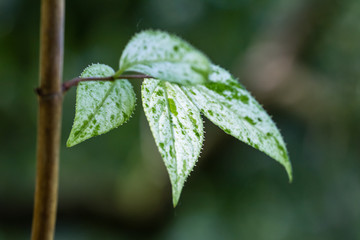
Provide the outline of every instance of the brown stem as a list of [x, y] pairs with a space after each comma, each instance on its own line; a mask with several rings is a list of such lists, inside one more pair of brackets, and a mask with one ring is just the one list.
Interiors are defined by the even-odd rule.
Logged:
[[65, 0], [41, 0], [41, 7], [40, 56], [40, 86], [38, 91], [43, 93], [38, 95], [39, 110], [38, 110], [37, 165], [35, 196], [33, 221], [32, 230], [32, 240], [50, 240], [54, 238], [54, 233], [56, 217], [58, 182], [59, 156], [59, 148], [61, 124], [62, 104], [62, 88], [61, 84], [63, 63], [64, 15]]
[[[80, 83], [78, 82], [93, 81], [113, 81], [116, 79], [139, 79], [148, 78], [152, 78], [154, 77], [147, 75], [140, 74], [136, 75], [122, 75], [114, 77], [115, 76], [105, 77], [91, 77], [81, 78], [81, 77], [73, 79], [63, 83], [62, 86], [62, 91], [65, 92], [71, 88], [71, 87], [76, 86]], [[37, 90], [38, 94], [41, 94], [38, 89]]]

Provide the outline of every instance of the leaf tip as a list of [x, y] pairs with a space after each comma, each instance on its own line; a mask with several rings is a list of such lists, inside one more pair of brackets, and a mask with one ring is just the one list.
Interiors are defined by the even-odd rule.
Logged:
[[172, 196], [173, 200], [173, 207], [175, 208], [177, 205], [179, 201], [181, 193], [181, 189], [182, 187], [179, 189], [177, 189], [177, 186], [173, 186]]
[[70, 143], [69, 142], [68, 140], [66, 143], [66, 147], [69, 147], [67, 148], [74, 146]]
[[175, 179], [171, 177], [169, 178], [171, 179], [172, 191], [173, 207], [175, 208], [177, 205], [179, 201], [184, 184], [185, 179], [181, 179], [177, 177]]
[[178, 203], [178, 200], [180, 199], [175, 199], [173, 196], [173, 208], [177, 208], [176, 207]]
[[293, 181], [292, 165], [291, 164], [289, 160], [284, 166], [288, 176], [289, 182], [290, 183], [294, 182]]
[[283, 161], [276, 160], [279, 161], [282, 166], [284, 167], [288, 177], [289, 181], [289, 183], [292, 183], [293, 180], [292, 165], [289, 158], [288, 154], [286, 152], [286, 154], [282, 160]]
[[74, 140], [72, 136], [71, 137], [71, 132], [70, 135], [66, 143], [66, 147], [72, 147], [78, 143], [75, 141]]

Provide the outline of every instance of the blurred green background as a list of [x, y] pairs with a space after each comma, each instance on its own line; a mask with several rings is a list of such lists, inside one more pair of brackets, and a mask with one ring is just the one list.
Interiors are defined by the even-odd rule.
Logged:
[[[178, 207], [173, 210], [169, 179], [148, 127], [140, 101], [139, 82], [133, 81], [138, 99], [136, 112], [128, 123], [109, 133], [69, 149], [64, 146], [73, 121], [75, 106], [75, 89], [70, 90], [65, 98], [64, 107], [58, 216], [55, 239], [152, 239], [197, 240], [228, 239], [277, 240], [286, 239], [301, 240], [360, 239], [360, 1], [356, 0], [251, 0], [127, 0], [117, 1], [67, 0], [66, 13], [64, 81], [77, 76], [90, 63], [105, 63], [116, 69], [120, 55], [126, 43], [136, 32], [150, 28], [163, 30], [178, 34], [206, 53], [212, 61], [231, 71], [253, 94], [262, 103], [279, 127], [287, 144], [294, 171], [294, 182], [289, 184], [284, 168], [267, 156], [225, 134], [205, 119], [206, 136], [202, 155], [185, 186]], [[39, 21], [40, 1], [0, 0], [0, 142], [0, 239], [29, 239], [30, 235], [34, 191], [37, 100], [33, 90], [38, 83]]]

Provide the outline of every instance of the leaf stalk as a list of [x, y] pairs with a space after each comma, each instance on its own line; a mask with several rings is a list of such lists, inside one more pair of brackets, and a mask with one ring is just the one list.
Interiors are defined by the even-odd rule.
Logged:
[[62, 92], [64, 93], [70, 89], [71, 87], [76, 86], [81, 82], [94, 81], [113, 81], [119, 79], [136, 79], [153, 78], [152, 76], [141, 74], [138, 74], [134, 75], [125, 75], [115, 76], [117, 75], [106, 77], [92, 77], [80, 78], [82, 77], [75, 78], [63, 83], [62, 86]]

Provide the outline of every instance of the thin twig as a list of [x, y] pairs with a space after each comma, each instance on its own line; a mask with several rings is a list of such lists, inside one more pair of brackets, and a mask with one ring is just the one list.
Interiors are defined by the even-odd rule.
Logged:
[[64, 92], [68, 91], [71, 87], [76, 86], [81, 82], [92, 81], [113, 81], [117, 79], [137, 79], [152, 78], [154, 77], [147, 75], [140, 74], [136, 75], [121, 75], [116, 77], [112, 76], [108, 77], [92, 77], [80, 78], [82, 77], [75, 78], [63, 83], [62, 86], [62, 91]]

